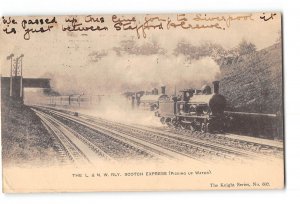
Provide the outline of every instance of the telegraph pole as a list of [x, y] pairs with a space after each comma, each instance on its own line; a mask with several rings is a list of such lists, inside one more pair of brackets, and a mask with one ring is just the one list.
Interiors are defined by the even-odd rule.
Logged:
[[20, 81], [20, 96], [22, 99], [23, 93], [23, 78], [22, 74], [23, 66], [23, 60], [24, 54], [20, 54], [22, 55], [19, 57], [20, 61], [20, 66], [21, 64], [20, 69], [20, 78], [21, 76]]
[[7, 60], [10, 60], [11, 62], [10, 77], [10, 97], [12, 97], [12, 73], [13, 65], [12, 61], [13, 61], [14, 54], [10, 54], [7, 58]]

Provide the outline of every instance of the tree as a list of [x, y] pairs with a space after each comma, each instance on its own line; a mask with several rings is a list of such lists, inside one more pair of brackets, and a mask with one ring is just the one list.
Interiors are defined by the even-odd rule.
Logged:
[[243, 55], [248, 54], [252, 52], [256, 51], [256, 47], [253, 43], [249, 42], [245, 41], [247, 40], [242, 40], [239, 44], [237, 50], [239, 55]]

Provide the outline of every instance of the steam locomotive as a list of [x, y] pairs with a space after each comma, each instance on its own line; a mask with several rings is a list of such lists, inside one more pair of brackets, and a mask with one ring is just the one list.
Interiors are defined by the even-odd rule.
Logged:
[[159, 107], [159, 101], [169, 100], [169, 96], [165, 93], [166, 88], [167, 87], [163, 86], [161, 88], [161, 93], [159, 93], [157, 88], [155, 88], [151, 91], [128, 92], [123, 93], [124, 96], [130, 101], [131, 101], [132, 108], [138, 107], [138, 109], [146, 110], [151, 111], [157, 111]]
[[204, 85], [200, 90], [194, 89], [186, 89], [179, 92], [183, 93], [179, 97], [175, 96], [171, 98], [164, 98], [158, 101], [159, 106], [157, 111], [155, 113], [156, 116], [160, 117], [160, 121], [164, 124], [167, 124], [168, 126], [177, 127], [184, 129], [188, 129], [193, 131], [210, 132], [222, 132], [225, 130], [226, 122], [226, 118], [224, 112], [226, 105], [226, 101], [225, 97], [219, 94], [219, 81], [213, 81], [213, 94], [210, 86]]

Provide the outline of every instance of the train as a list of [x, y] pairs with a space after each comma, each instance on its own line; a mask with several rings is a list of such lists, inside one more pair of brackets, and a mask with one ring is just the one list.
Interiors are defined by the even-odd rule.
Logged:
[[162, 124], [165, 124], [171, 127], [187, 129], [194, 131], [209, 132], [224, 132], [229, 118], [224, 113], [226, 106], [226, 100], [224, 96], [219, 93], [219, 88], [220, 82], [216, 81], [212, 82], [213, 88], [213, 92], [211, 86], [205, 85], [200, 89], [187, 89], [181, 90], [179, 96], [170, 96], [166, 95], [166, 86], [161, 86], [161, 92], [160, 94], [156, 88], [149, 93], [145, 92], [137, 92], [130, 95], [133, 108], [135, 107], [142, 109], [146, 109], [154, 112], [155, 116], [159, 117]]
[[184, 129], [188, 129], [193, 131], [208, 132], [224, 132], [226, 128], [227, 120], [230, 119], [226, 117], [224, 113], [226, 106], [226, 99], [223, 95], [219, 94], [219, 81], [212, 82], [213, 86], [213, 93], [210, 85], [205, 85], [200, 89], [185, 89], [180, 91], [182, 95], [178, 96], [174, 96], [166, 100], [159, 100], [159, 107], [155, 114], [158, 118], [159, 117], [162, 124], [166, 124], [169, 126]]
[[[126, 92], [122, 94], [128, 99], [125, 103], [131, 104], [133, 109], [140, 109], [150, 111], [159, 119], [161, 123], [172, 128], [195, 131], [214, 133], [230, 133], [267, 138], [282, 138], [282, 114], [253, 113], [241, 112], [232, 112], [228, 105], [225, 97], [219, 93], [220, 81], [215, 81], [210, 85], [205, 85], [198, 89], [182, 89], [179, 95], [166, 95], [166, 87], [162, 85], [160, 93], [156, 87], [151, 91]], [[43, 103], [54, 106], [73, 107], [78, 107], [82, 108], [101, 105], [104, 95], [96, 95], [75, 94], [71, 95], [50, 96]]]
[[48, 105], [58, 106], [62, 106], [81, 107], [87, 107], [92, 105], [96, 105], [100, 104], [101, 98], [103, 96], [99, 95], [93, 95], [75, 94], [71, 94], [73, 95], [68, 95], [52, 96], [48, 97]]
[[[159, 119], [162, 124], [173, 128], [200, 132], [217, 133], [230, 133], [242, 135], [246, 135], [265, 138], [282, 138], [283, 133], [282, 124], [282, 114], [279, 112], [275, 114], [261, 113], [235, 112], [233, 108], [227, 104], [226, 97], [219, 93], [220, 85], [220, 81], [213, 81], [211, 85], [205, 85], [198, 89], [191, 88], [180, 90], [178, 95], [169, 95], [166, 94], [166, 86], [162, 86], [160, 93], [156, 87], [151, 91], [137, 91], [126, 92], [122, 94], [128, 100], [124, 100], [124, 103], [128, 103], [128, 108], [131, 105], [133, 109], [140, 109], [150, 111]], [[110, 97], [107, 95], [96, 95], [75, 94], [71, 95], [49, 96], [45, 102], [47, 105], [69, 107], [81, 107], [83, 108], [98, 105], [102, 106], [110, 101], [101, 104], [103, 97]]]

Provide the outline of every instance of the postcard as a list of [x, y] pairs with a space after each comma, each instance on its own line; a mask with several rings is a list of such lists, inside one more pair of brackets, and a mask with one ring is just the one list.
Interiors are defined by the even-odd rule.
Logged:
[[226, 190], [238, 190], [283, 189], [285, 184], [284, 178], [283, 83], [282, 17], [280, 12], [258, 12], [254, 13], [226, 13], [134, 14], [47, 16], [2, 16], [0, 22], [1, 108], [1, 138], [3, 178], [3, 193], [52, 192], [131, 191]]

